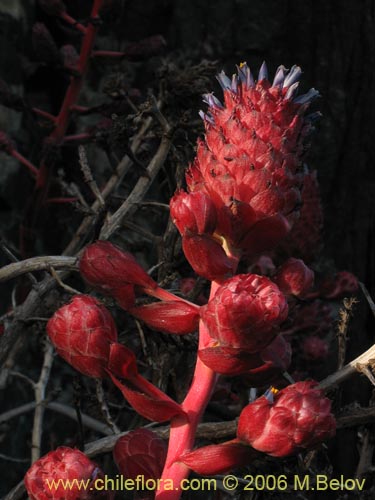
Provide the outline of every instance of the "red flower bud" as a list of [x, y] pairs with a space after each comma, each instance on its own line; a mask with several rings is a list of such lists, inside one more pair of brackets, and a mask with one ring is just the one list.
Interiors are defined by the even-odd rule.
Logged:
[[194, 234], [212, 234], [215, 229], [217, 219], [215, 206], [209, 197], [205, 193], [201, 192], [186, 193], [180, 189], [173, 197], [170, 201], [170, 213], [173, 221], [183, 237], [187, 231]]
[[236, 467], [245, 466], [251, 463], [254, 459], [258, 458], [258, 453], [252, 448], [235, 440], [217, 445], [209, 445], [184, 454], [179, 460], [200, 475], [213, 475], [225, 473]]
[[144, 480], [153, 479], [157, 479], [161, 476], [166, 458], [167, 452], [167, 448], [166, 443], [153, 432], [146, 429], [136, 429], [118, 439], [115, 445], [113, 452], [114, 459], [119, 470], [122, 475], [127, 478], [134, 479], [138, 476], [143, 476]]
[[263, 396], [244, 408], [239, 418], [237, 436], [241, 441], [249, 444], [256, 449], [274, 456], [282, 457], [297, 453], [303, 449], [308, 449], [316, 446], [334, 435], [336, 427], [335, 419], [331, 412], [331, 401], [323, 395], [323, 391], [316, 388], [316, 382], [309, 381], [307, 382], [298, 382], [285, 388], [276, 394], [273, 399]]
[[32, 29], [32, 41], [35, 52], [39, 60], [45, 63], [50, 64], [57, 64], [61, 63], [61, 58], [60, 53], [54, 40], [51, 34], [47, 28], [43, 23], [37, 22], [39, 23], [35, 23]]
[[319, 360], [324, 358], [328, 355], [329, 347], [327, 341], [315, 335], [307, 336], [302, 343], [302, 351], [305, 358], [309, 360]]
[[[109, 360], [112, 346], [117, 343], [117, 331], [113, 318], [107, 309], [91, 296], [80, 295], [74, 297], [70, 303], [58, 309], [47, 325], [47, 332], [51, 341], [60, 356], [77, 370], [85, 375], [92, 377], [105, 377]], [[136, 370], [135, 365], [135, 355], [129, 350], [125, 348], [128, 354], [127, 364], [130, 371]]]
[[252, 274], [241, 274], [229, 279], [220, 286], [213, 297], [206, 306], [201, 307], [201, 317], [208, 329], [211, 337], [225, 346], [245, 349], [250, 352], [259, 351], [269, 344], [278, 332], [279, 325], [286, 319], [288, 312], [288, 306], [285, 298], [276, 285], [268, 278]]
[[347, 271], [341, 271], [334, 276], [329, 277], [320, 285], [319, 290], [321, 297], [329, 299], [335, 299], [351, 294], [355, 293], [359, 287], [357, 278], [351, 273]]
[[[97, 465], [88, 458], [85, 454], [78, 450], [62, 446], [44, 456], [35, 462], [26, 473], [24, 481], [27, 492], [31, 500], [47, 500], [45, 499], [58, 500], [62, 499], [69, 500], [87, 500], [95, 498], [110, 498], [109, 494], [95, 490], [95, 479], [104, 477], [102, 472]], [[65, 481], [70, 481], [70, 488], [64, 488]]]
[[165, 302], [163, 301], [132, 308], [129, 312], [136, 317], [144, 321], [147, 325], [156, 330], [167, 333], [181, 335], [193, 332], [198, 328], [199, 318], [199, 307], [193, 304], [189, 305], [188, 303], [180, 301], [171, 301]]
[[304, 296], [312, 287], [314, 280], [314, 272], [308, 267], [304, 263], [301, 259], [289, 258], [282, 266], [278, 268], [274, 277], [273, 280], [284, 294], [287, 295]]
[[234, 273], [231, 261], [226, 254], [222, 246], [212, 237], [205, 235], [187, 235], [182, 238], [182, 245], [185, 256], [192, 267], [197, 274], [211, 281], [224, 279], [226, 277]]
[[116, 299], [120, 306], [126, 309], [133, 306], [135, 298], [134, 293], [134, 285], [146, 288], [156, 288], [157, 284], [142, 268], [131, 254], [123, 251], [111, 243], [104, 241], [98, 241], [86, 248], [80, 260], [80, 272], [84, 279], [91, 285], [102, 292], [111, 295]]

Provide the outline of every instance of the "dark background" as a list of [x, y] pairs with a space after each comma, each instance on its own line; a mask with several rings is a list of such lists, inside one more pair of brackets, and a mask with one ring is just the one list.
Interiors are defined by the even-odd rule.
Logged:
[[[374, 219], [375, 172], [374, 167], [375, 137], [375, 2], [371, 0], [174, 0], [125, 0], [115, 2], [118, 6], [115, 13], [101, 29], [98, 46], [120, 50], [125, 42], [137, 41], [150, 35], [162, 34], [167, 43], [164, 54], [144, 63], [129, 63], [128, 80], [143, 90], [152, 85], [153, 76], [164, 59], [197, 63], [204, 59], [216, 62], [218, 72], [222, 69], [231, 74], [238, 63], [245, 60], [255, 70], [266, 59], [271, 75], [280, 63], [288, 67], [299, 64], [304, 71], [302, 87], [305, 91], [314, 86], [322, 95], [317, 105], [323, 115], [319, 123], [308, 162], [311, 167], [317, 169], [321, 188], [325, 218], [324, 238], [326, 259], [337, 269], [351, 270], [374, 293], [375, 244]], [[29, 0], [0, 0], [0, 76], [19, 92], [34, 97], [40, 104], [52, 108], [57, 107], [63, 90], [60, 79], [42, 68], [34, 73], [32, 51], [30, 46], [31, 28], [35, 20], [46, 21], [55, 37], [61, 36], [60, 30]], [[1, 153], [0, 160], [0, 223], [7, 236], [15, 234], [25, 195], [30, 188], [29, 178]], [[358, 354], [373, 340], [373, 324], [367, 312], [365, 301], [361, 296], [349, 347], [349, 359]], [[346, 432], [343, 440], [336, 440], [337, 471], [352, 476], [358, 459], [355, 430]], [[18, 114], [0, 106], [0, 129], [5, 129], [27, 149], [32, 150], [32, 137]], [[343, 391], [343, 402], [367, 400], [369, 386], [354, 379]], [[65, 1], [69, 11], [78, 18], [85, 18], [92, 1]], [[97, 88], [101, 71], [97, 72], [88, 80], [94, 92]], [[12, 477], [12, 484], [0, 486], [5, 492], [15, 483]], [[213, 80], [213, 88], [220, 97], [219, 86]], [[2, 290], [3, 301], [8, 302], [7, 291]], [[4, 471], [7, 462], [1, 462], [0, 469]]]

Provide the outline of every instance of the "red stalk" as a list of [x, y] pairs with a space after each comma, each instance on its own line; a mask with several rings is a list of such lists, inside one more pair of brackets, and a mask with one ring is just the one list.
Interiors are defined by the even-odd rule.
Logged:
[[126, 57], [126, 52], [113, 51], [105, 50], [95, 50], [97, 51], [93, 51], [92, 56], [95, 57], [115, 58], [122, 58]]
[[61, 19], [65, 20], [67, 23], [73, 26], [84, 34], [86, 34], [86, 32], [87, 28], [81, 24], [77, 22], [74, 18], [70, 16], [64, 11], [60, 13], [60, 15]]
[[[55, 119], [55, 128], [46, 140], [46, 145], [47, 143], [59, 145], [63, 142], [70, 120], [73, 108], [78, 100], [91, 56], [99, 24], [94, 21], [99, 19], [99, 13], [104, 0], [94, 0], [93, 6], [91, 11], [90, 18], [93, 22], [90, 22], [87, 28], [84, 28], [84, 36], [82, 41], [79, 60], [77, 70], [77, 74], [72, 75], [70, 79], [70, 83], [68, 87], [58, 115]], [[25, 227], [21, 227], [21, 248], [25, 251], [25, 243], [22, 239], [22, 234], [26, 231], [31, 230], [46, 199], [48, 192], [52, 170], [50, 164], [44, 156], [41, 162], [40, 168], [37, 172], [35, 190], [30, 202]], [[73, 19], [64, 12], [61, 17], [66, 20]], [[74, 24], [78, 27], [81, 25]]]
[[13, 148], [10, 154], [22, 164], [30, 171], [33, 176], [37, 178], [39, 171], [33, 164], [17, 151]]
[[31, 110], [37, 115], [47, 119], [52, 122], [55, 123], [56, 119], [56, 117], [48, 112], [38, 108], [35, 107]]
[[[179, 457], [192, 449], [195, 439], [196, 430], [205, 409], [210, 399], [217, 380], [217, 374], [205, 365], [197, 358], [192, 384], [181, 406], [186, 413], [188, 417], [180, 416], [174, 417], [171, 422], [168, 452], [165, 466], [162, 475], [162, 479], [172, 480], [174, 485], [173, 491], [163, 490], [163, 483], [166, 481], [161, 481], [161, 489], [157, 491], [155, 498], [159, 500], [178, 500], [181, 494], [180, 487], [181, 481], [188, 476], [190, 469], [185, 465], [179, 461]], [[203, 348], [207, 343], [209, 336], [207, 329], [201, 320], [199, 331], [199, 345], [198, 349]], [[210, 296], [211, 299], [220, 285], [216, 282], [212, 282]]]

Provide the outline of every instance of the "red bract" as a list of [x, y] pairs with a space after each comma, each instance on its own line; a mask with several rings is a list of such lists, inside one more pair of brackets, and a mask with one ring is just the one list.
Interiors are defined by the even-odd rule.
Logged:
[[266, 348], [259, 352], [250, 353], [243, 349], [219, 346], [209, 347], [199, 350], [198, 354], [200, 358], [209, 368], [218, 373], [230, 376], [242, 375], [242, 380], [250, 384], [254, 387], [263, 386], [272, 381], [289, 367], [291, 360], [291, 346], [282, 336], [278, 335]]
[[86, 248], [80, 260], [80, 272], [83, 278], [91, 285], [102, 292], [111, 295], [116, 299], [120, 306], [126, 309], [133, 306], [135, 298], [134, 291], [134, 286], [139, 286], [146, 289], [154, 289], [157, 285], [153, 279], [146, 273], [131, 254], [120, 249], [111, 243], [104, 241], [98, 241]]
[[187, 231], [194, 234], [211, 234], [214, 232], [216, 224], [216, 210], [214, 205], [210, 198], [204, 193], [200, 192], [192, 193], [187, 193], [181, 190], [174, 195], [170, 202], [170, 212], [173, 222], [177, 227], [181, 235], [185, 235]]
[[186, 234], [182, 239], [182, 248], [187, 259], [194, 271], [201, 276], [211, 281], [224, 279], [233, 274], [233, 264], [230, 258], [228, 257], [220, 243], [215, 239], [208, 235], [192, 235]]
[[214, 296], [206, 306], [201, 307], [201, 317], [208, 329], [210, 336], [224, 346], [239, 348], [252, 352], [259, 351], [270, 343], [277, 333], [280, 325], [286, 318], [288, 313], [287, 301], [276, 285], [268, 278], [252, 274], [239, 274], [227, 280], [219, 287]]
[[311, 129], [311, 116], [303, 117], [312, 99], [319, 94], [313, 88], [306, 95], [296, 96], [301, 69], [295, 65], [290, 71], [280, 65], [272, 84], [268, 81], [266, 65], [262, 66], [256, 83], [246, 63], [238, 67], [238, 75], [231, 80], [222, 72], [218, 78], [224, 92], [224, 105], [212, 94], [205, 94], [205, 100], [209, 106], [208, 114], [202, 113], [206, 130], [206, 139], [198, 142], [197, 157], [186, 175], [189, 192], [203, 192], [211, 198], [217, 209], [218, 221], [216, 232], [228, 240], [231, 245], [253, 255], [274, 247], [288, 232], [296, 217], [300, 198], [302, 159], [305, 149], [305, 140]]
[[182, 301], [176, 301], [164, 302], [164, 301], [136, 307], [130, 309], [130, 313], [137, 318], [142, 320], [153, 329], [158, 330], [162, 332], [181, 335], [193, 332], [198, 328], [199, 318], [199, 307]]
[[[108, 365], [112, 347], [116, 345], [117, 339], [117, 330], [113, 319], [108, 310], [92, 297], [80, 295], [73, 298], [71, 302], [57, 310], [47, 325], [47, 332], [59, 355], [81, 373], [93, 377], [106, 377], [106, 369]], [[125, 361], [130, 372], [135, 371], [135, 356], [131, 351], [123, 347], [127, 354]]]
[[249, 444], [256, 449], [274, 456], [281, 457], [297, 453], [303, 449], [308, 449], [318, 445], [335, 434], [336, 426], [335, 418], [331, 413], [331, 401], [323, 395], [323, 391], [316, 388], [317, 383], [312, 381], [298, 382], [285, 388], [272, 397], [263, 396], [246, 406], [241, 413], [239, 420], [237, 435], [241, 441]]
[[160, 477], [163, 469], [167, 453], [167, 447], [165, 442], [150, 430], [144, 429], [139, 429], [132, 431], [118, 439], [114, 448], [113, 453], [114, 459], [120, 472], [124, 477], [134, 479], [139, 475], [143, 476], [145, 481], [148, 479], [156, 479]]
[[224, 473], [229, 471], [235, 467], [243, 466], [247, 465], [257, 458], [259, 454], [252, 448], [236, 440], [217, 445], [211, 445], [196, 449], [183, 455], [180, 460], [198, 474], [203, 475], [214, 475]]
[[[24, 481], [27, 492], [31, 500], [87, 500], [95, 498], [109, 498], [109, 495], [95, 490], [95, 479], [104, 477], [98, 466], [79, 450], [66, 447], [60, 447], [49, 453], [35, 462], [26, 473]], [[64, 488], [65, 481], [70, 481], [70, 486]]]
[[277, 284], [281, 291], [286, 295], [304, 296], [312, 287], [314, 280], [314, 272], [308, 267], [304, 263], [301, 259], [289, 258], [284, 264], [277, 269], [276, 273], [273, 277], [273, 281]]

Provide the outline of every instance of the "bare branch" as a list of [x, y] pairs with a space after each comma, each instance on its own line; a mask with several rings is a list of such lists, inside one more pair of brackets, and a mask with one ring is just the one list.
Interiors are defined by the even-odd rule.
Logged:
[[370, 364], [371, 361], [375, 359], [375, 343], [366, 351], [346, 365], [341, 369], [330, 375], [320, 382], [319, 386], [321, 389], [328, 390], [341, 383], [357, 372], [361, 370], [361, 366]]
[[[36, 406], [35, 402], [31, 402], [0, 414], [0, 424], [6, 422], [11, 419], [34, 410]], [[105, 424], [85, 414], [82, 414], [82, 421], [85, 427], [89, 428], [104, 435], [112, 435], [113, 433], [112, 429]], [[51, 410], [61, 414], [73, 420], [77, 421], [77, 414], [74, 408], [72, 408], [64, 404], [56, 402], [45, 402], [44, 405], [47, 410]]]
[[101, 239], [107, 239], [121, 226], [122, 222], [128, 213], [132, 210], [134, 210], [134, 205], [140, 202], [148, 190], [165, 161], [171, 146], [171, 141], [169, 134], [165, 134], [162, 139], [159, 147], [156, 153], [152, 159], [147, 169], [148, 176], [140, 177], [134, 188], [127, 198], [117, 211], [112, 215], [102, 229], [100, 236]]
[[0, 271], [0, 283], [17, 277], [27, 273], [44, 270], [48, 270], [52, 266], [56, 269], [77, 269], [77, 263], [78, 259], [74, 257], [58, 256], [40, 256], [9, 264], [1, 268]]
[[32, 436], [32, 440], [31, 459], [32, 463], [40, 458], [40, 453], [43, 428], [43, 422], [45, 407], [43, 404], [45, 397], [46, 388], [48, 384], [50, 372], [52, 367], [54, 355], [54, 349], [51, 343], [48, 340], [45, 348], [45, 352], [43, 364], [39, 380], [34, 386], [35, 400], [36, 405], [34, 417]]

